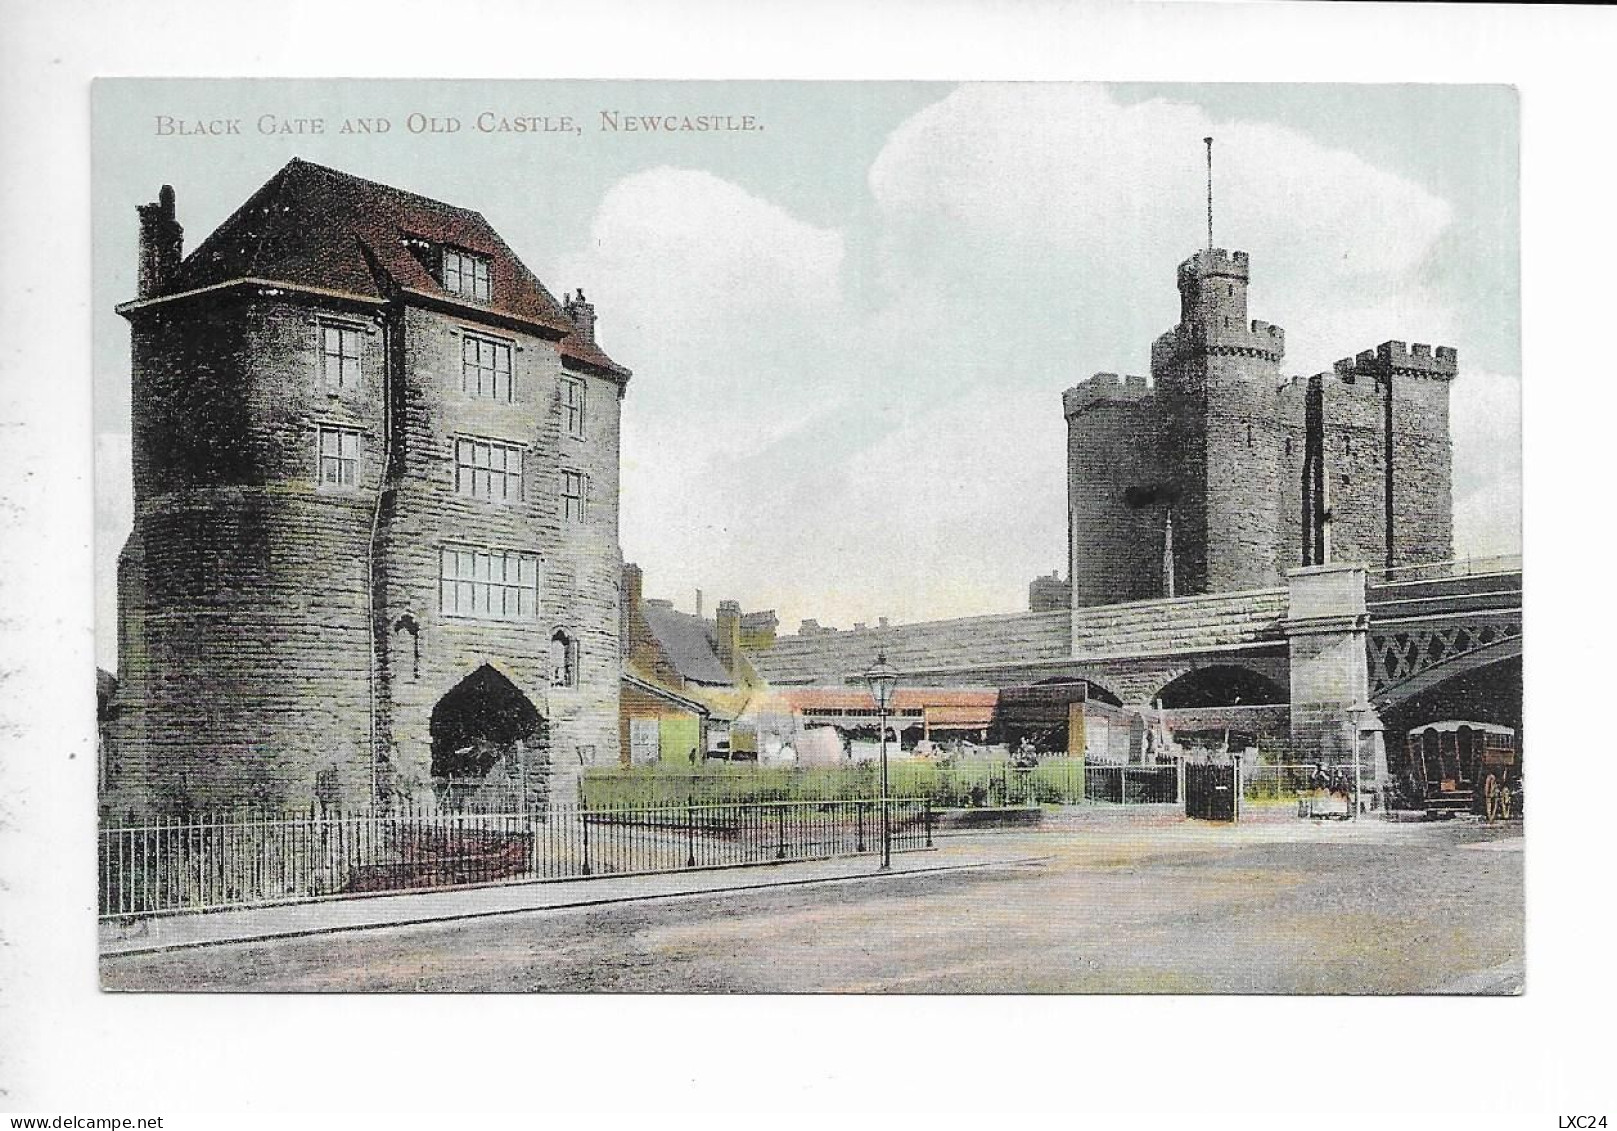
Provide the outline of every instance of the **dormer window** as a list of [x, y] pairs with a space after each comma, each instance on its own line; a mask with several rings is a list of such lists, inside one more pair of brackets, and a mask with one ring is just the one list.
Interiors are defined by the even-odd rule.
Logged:
[[477, 301], [487, 301], [491, 298], [490, 263], [487, 258], [445, 247], [442, 257], [442, 283], [445, 289], [454, 294]]

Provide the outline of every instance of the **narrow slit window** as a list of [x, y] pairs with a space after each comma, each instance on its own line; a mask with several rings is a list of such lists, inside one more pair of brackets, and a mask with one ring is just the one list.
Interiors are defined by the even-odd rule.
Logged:
[[577, 686], [577, 643], [564, 631], [559, 630], [551, 636], [550, 649], [551, 686], [559, 688], [569, 688]]

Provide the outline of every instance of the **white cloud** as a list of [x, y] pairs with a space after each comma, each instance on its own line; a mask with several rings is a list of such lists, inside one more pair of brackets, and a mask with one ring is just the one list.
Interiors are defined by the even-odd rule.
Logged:
[[[1287, 326], [1295, 372], [1317, 372], [1336, 358], [1390, 338], [1449, 341], [1453, 322], [1420, 279], [1421, 269], [1450, 219], [1451, 207], [1417, 185], [1287, 129], [1257, 122], [1212, 123], [1197, 106], [1156, 100], [1124, 107], [1100, 87], [1032, 84], [964, 86], [897, 128], [868, 177], [883, 218], [884, 279], [895, 296], [912, 290], [917, 280], [975, 294], [974, 310], [985, 321], [1001, 308], [1037, 339], [1078, 347], [1072, 363], [1095, 370], [1143, 366], [1150, 338], [1176, 316], [1173, 266], [1205, 240], [1204, 135], [1216, 134], [1217, 243], [1253, 254], [1253, 316]], [[1075, 327], [1035, 325], [1039, 313]]]
[[842, 295], [843, 235], [809, 224], [711, 173], [661, 166], [627, 177], [607, 191], [591, 223], [588, 247], [562, 265], [557, 277], [580, 280], [599, 309], [599, 336], [606, 350], [637, 369], [625, 406], [621, 522], [625, 553], [646, 567], [648, 591], [687, 594], [694, 590], [767, 592], [779, 571], [745, 578], [731, 567], [738, 546], [764, 537], [782, 493], [795, 476], [827, 470], [824, 463], [801, 453], [788, 468], [770, 453], [844, 402], [857, 383], [846, 353], [849, 317]]
[[1454, 448], [1454, 541], [1457, 556], [1483, 556], [1521, 551], [1522, 485], [1521, 381], [1517, 375], [1463, 370], [1451, 391], [1451, 432]]

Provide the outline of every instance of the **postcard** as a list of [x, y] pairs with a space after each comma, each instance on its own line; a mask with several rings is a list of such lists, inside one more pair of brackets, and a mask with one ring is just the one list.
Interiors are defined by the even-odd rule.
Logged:
[[1509, 86], [100, 79], [93, 90], [99, 984], [110, 991], [585, 991], [606, 993], [1514, 995], [1525, 985], [1518, 102]]

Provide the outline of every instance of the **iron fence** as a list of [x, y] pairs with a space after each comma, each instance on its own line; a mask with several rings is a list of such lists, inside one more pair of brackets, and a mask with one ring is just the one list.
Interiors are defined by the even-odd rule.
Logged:
[[[753, 802], [592, 808], [564, 806], [506, 814], [370, 813], [351, 815], [324, 812], [278, 817], [155, 820], [140, 824], [106, 825], [99, 832], [99, 912], [102, 918], [138, 917], [169, 912], [251, 906], [327, 897], [498, 882], [638, 874], [772, 862], [799, 861], [881, 853], [881, 801], [862, 800], [809, 802]], [[889, 799], [892, 851], [901, 852], [932, 847], [932, 807], [928, 799]]]
[[1439, 580], [1491, 574], [1520, 572], [1522, 568], [1522, 554], [1477, 556], [1394, 567], [1374, 567], [1367, 570], [1371, 583], [1376, 585], [1418, 581]]
[[1177, 765], [1134, 765], [1089, 763], [1083, 769], [1084, 797], [1086, 801], [1122, 804], [1174, 803], [1179, 802], [1179, 778]]

